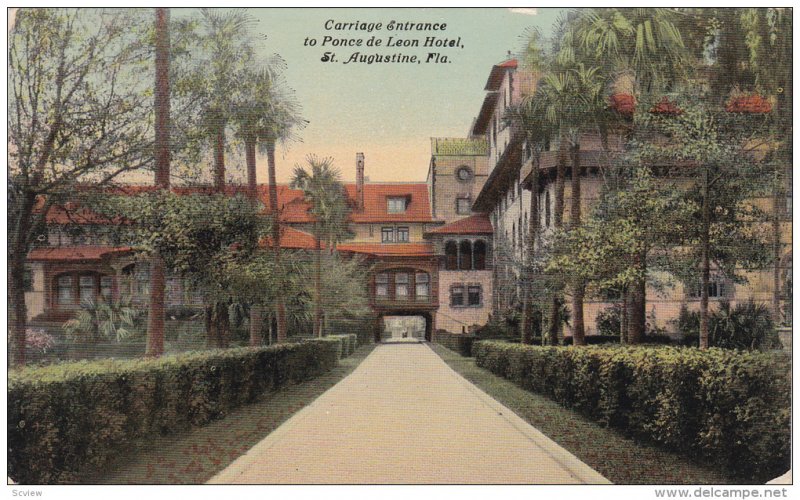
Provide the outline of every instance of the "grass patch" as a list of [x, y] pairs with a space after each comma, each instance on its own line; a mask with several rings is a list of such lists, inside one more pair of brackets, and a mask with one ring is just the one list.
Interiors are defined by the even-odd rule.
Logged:
[[174, 435], [154, 437], [153, 441], [143, 444], [83, 481], [87, 484], [202, 484], [233, 462], [296, 413], [352, 372], [374, 349], [373, 343], [358, 348], [354, 354], [347, 358], [341, 359], [334, 369], [310, 381], [285, 387], [277, 391], [266, 394], [253, 404], [233, 410], [223, 419], [212, 422], [207, 425]]
[[603, 427], [576, 412], [565, 408], [544, 396], [526, 391], [513, 383], [476, 366], [474, 358], [466, 358], [439, 345], [431, 345], [432, 349], [455, 371], [505, 406], [615, 484], [723, 484], [736, 483], [736, 479], [702, 464], [695, 463], [684, 457], [649, 444], [636, 441], [613, 429]]

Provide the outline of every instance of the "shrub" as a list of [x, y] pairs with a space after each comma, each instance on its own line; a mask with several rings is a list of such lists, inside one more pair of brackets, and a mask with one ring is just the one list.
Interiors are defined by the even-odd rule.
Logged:
[[143, 309], [133, 304], [129, 297], [122, 297], [115, 300], [108, 300], [101, 296], [96, 301], [92, 299], [86, 299], [81, 302], [80, 309], [74, 318], [67, 321], [62, 325], [69, 339], [75, 342], [91, 343], [103, 340], [114, 340], [118, 342], [131, 337], [142, 336], [145, 330], [146, 313]]
[[354, 353], [358, 342], [358, 338], [356, 334], [343, 334], [341, 335], [329, 335], [323, 338], [326, 339], [334, 339], [340, 341], [340, 353], [339, 357], [344, 358], [349, 356]]
[[68, 483], [78, 481], [84, 472], [101, 466], [134, 442], [206, 423], [222, 416], [231, 409], [253, 401], [261, 394], [289, 383], [311, 379], [335, 367], [340, 340], [323, 340], [258, 348], [242, 348], [189, 353], [155, 359], [85, 361], [25, 369], [10, 372], [8, 390], [8, 473], [16, 482], [27, 484]]
[[[620, 344], [621, 340], [619, 334], [615, 335], [586, 335], [585, 338], [587, 345], [612, 344]], [[563, 345], [573, 345], [573, 336], [565, 336], [563, 340]]]
[[[746, 302], [740, 303], [733, 307], [726, 301], [720, 302], [719, 307], [709, 314], [709, 346], [728, 349], [763, 350], [776, 348], [779, 344], [769, 308], [763, 304], [757, 304], [751, 299]], [[681, 344], [689, 346], [697, 346], [699, 341], [700, 319], [699, 312], [689, 312], [684, 304], [676, 322], [678, 331], [682, 334]]]
[[601, 311], [597, 314], [595, 322], [599, 335], [608, 336], [619, 336], [621, 329], [621, 325], [622, 307], [618, 303]]
[[617, 427], [666, 447], [715, 464], [720, 468], [733, 472], [739, 478], [760, 482], [784, 473], [790, 466], [791, 417], [790, 412], [791, 387], [787, 359], [767, 353], [711, 349], [706, 351], [676, 347], [615, 346], [609, 347], [592, 346], [579, 349], [560, 347], [539, 347], [497, 342], [483, 341], [474, 343], [473, 352], [478, 365], [527, 389], [544, 394], [563, 405], [577, 410], [603, 424]]
[[437, 330], [434, 335], [434, 342], [440, 344], [449, 349], [463, 356], [468, 357], [472, 355], [472, 343], [476, 340], [476, 336], [468, 334], [455, 334], [442, 330]]

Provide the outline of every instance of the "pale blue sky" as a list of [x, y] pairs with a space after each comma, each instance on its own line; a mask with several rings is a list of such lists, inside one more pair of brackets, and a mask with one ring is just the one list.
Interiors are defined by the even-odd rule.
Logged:
[[[534, 26], [548, 32], [558, 14], [558, 9], [536, 9], [537, 15], [515, 13], [506, 8], [491, 9], [439, 8], [435, 9], [380, 9], [266, 8], [248, 10], [257, 21], [254, 31], [267, 35], [264, 53], [279, 53], [288, 63], [286, 78], [294, 89], [310, 124], [301, 134], [303, 142], [290, 144], [288, 152], [278, 154], [278, 180], [287, 180], [294, 165], [310, 153], [333, 157], [345, 180], [353, 181], [355, 173], [355, 152], [365, 152], [366, 174], [372, 181], [424, 181], [429, 163], [431, 136], [465, 136], [473, 118], [477, 113], [484, 97], [483, 89], [491, 66], [506, 59], [508, 51], [517, 52], [521, 46], [521, 37], [528, 27]], [[436, 36], [451, 38], [461, 37], [464, 49], [394, 48], [325, 48], [320, 46], [325, 35], [368, 38], [373, 34], [382, 39]], [[319, 59], [326, 50], [335, 51], [340, 61], [351, 52], [392, 54], [399, 51], [426, 57], [429, 51], [447, 55], [453, 62], [446, 64], [359, 64], [323, 63]], [[385, 29], [370, 34], [363, 31], [325, 31], [324, 22], [330, 19], [343, 22], [382, 22]], [[390, 21], [436, 23], [448, 23], [444, 32], [390, 32], [386, 28]], [[259, 182], [266, 182], [266, 162], [259, 157]], [[303, 46], [306, 36], [320, 39], [316, 47]]]

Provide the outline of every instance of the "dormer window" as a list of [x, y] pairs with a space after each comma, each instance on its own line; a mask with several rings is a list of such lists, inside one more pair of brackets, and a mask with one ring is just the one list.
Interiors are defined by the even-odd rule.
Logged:
[[389, 197], [387, 203], [387, 209], [388, 213], [404, 213], [406, 210], [409, 201], [408, 197]]

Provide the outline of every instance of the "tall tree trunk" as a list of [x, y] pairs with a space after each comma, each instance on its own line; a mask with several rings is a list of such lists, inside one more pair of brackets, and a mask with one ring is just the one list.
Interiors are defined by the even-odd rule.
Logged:
[[702, 209], [701, 259], [701, 291], [700, 314], [700, 329], [699, 348], [704, 349], [709, 349], [709, 298], [708, 291], [710, 279], [710, 211], [708, 195], [709, 195], [709, 179], [708, 170], [705, 168], [704, 179]]
[[[581, 225], [581, 176], [580, 153], [580, 145], [576, 139], [571, 148], [572, 163], [571, 172], [571, 198], [570, 227], [573, 231]], [[579, 277], [573, 278], [572, 295], [573, 333], [573, 346], [580, 346], [586, 345], [583, 304], [584, 300], [584, 285], [583, 280]]]
[[773, 321], [776, 326], [782, 324], [782, 316], [780, 304], [782, 295], [781, 278], [781, 262], [782, 258], [781, 251], [781, 224], [780, 224], [782, 208], [781, 200], [782, 196], [781, 181], [777, 175], [773, 189], [773, 205], [772, 209], [773, 213], [772, 223], [773, 257], [774, 261], [773, 270], [773, 282], [772, 309]]
[[[554, 204], [554, 228], [557, 230], [563, 228], [564, 194], [567, 156], [566, 145], [566, 138], [561, 134], [556, 169], [555, 195]], [[554, 292], [551, 305], [551, 316], [549, 336], [551, 345], [557, 345], [562, 327], [561, 321], [560, 306], [561, 305], [560, 292]]]
[[566, 146], [566, 139], [562, 136], [560, 143], [557, 161], [556, 174], [554, 209], [554, 228], [559, 229], [563, 227], [564, 197], [567, 155]]
[[318, 226], [315, 230], [315, 257], [314, 280], [314, 324], [313, 331], [315, 337], [322, 337], [321, 321], [322, 317], [321, 298], [322, 292], [321, 275], [322, 271], [321, 264], [321, 239], [319, 236], [319, 230]]
[[224, 193], [225, 187], [225, 161], [224, 157], [225, 141], [225, 123], [220, 120], [220, 123], [216, 123], [215, 126], [213, 149], [214, 161], [214, 187], [216, 192]]
[[[256, 138], [250, 135], [245, 138], [246, 163], [247, 169], [247, 188], [248, 197], [254, 205], [258, 203], [256, 160]], [[249, 323], [249, 345], [253, 347], [261, 346], [262, 342], [263, 311], [260, 304], [250, 304]]]
[[148, 325], [146, 347], [146, 356], [151, 357], [157, 357], [162, 355], [164, 351], [165, 302], [166, 273], [163, 260], [157, 253], [150, 257], [150, 291], [148, 315]]
[[[278, 203], [275, 157], [275, 145], [274, 141], [268, 141], [266, 145], [268, 166], [270, 210], [272, 218], [272, 234], [273, 246], [276, 268], [280, 269], [281, 256], [280, 235], [280, 221]], [[283, 293], [278, 293], [276, 300], [276, 343], [283, 343], [287, 341], [287, 325], [285, 299]]]
[[[170, 54], [169, 11], [164, 8], [156, 8], [156, 61], [154, 98], [155, 114], [155, 143], [154, 148], [155, 170], [155, 182], [157, 189], [167, 192], [170, 188], [170, 98], [169, 65]], [[163, 259], [157, 254], [152, 256], [150, 264], [150, 300], [148, 312], [148, 324], [146, 348], [146, 356], [153, 357], [161, 356], [164, 352], [165, 296], [166, 274]]]
[[[628, 288], [628, 300], [629, 302], [627, 310], [628, 321], [628, 327], [627, 344], [640, 344], [645, 333], [646, 323], [646, 281], [643, 279], [638, 279]], [[642, 255], [640, 254], [635, 257], [635, 266], [639, 267], [644, 265]]]
[[204, 308], [204, 322], [207, 339], [206, 346], [209, 348], [218, 348], [217, 331], [214, 324], [215, 319], [214, 316], [214, 305], [206, 305]]
[[620, 315], [620, 343], [624, 344], [628, 343], [627, 338], [629, 315], [629, 296], [630, 296], [627, 286], [623, 291], [622, 295], [622, 299]]
[[13, 316], [12, 321], [12, 334], [10, 363], [12, 367], [21, 367], [25, 365], [26, 359], [26, 330], [27, 310], [25, 300], [25, 261], [26, 253], [22, 251], [21, 256], [14, 254], [9, 265], [10, 269], [8, 276], [9, 297], [11, 302]]
[[538, 200], [539, 168], [538, 155], [533, 161], [531, 176], [532, 178], [531, 197], [529, 210], [530, 214], [528, 233], [526, 276], [525, 285], [526, 292], [523, 313], [523, 335], [522, 342], [526, 344], [532, 343], [533, 337], [534, 315], [535, 312], [534, 301], [535, 274], [534, 269], [538, 238], [539, 228], [539, 207]]
[[14, 317], [11, 326], [11, 342], [10, 363], [12, 367], [20, 367], [26, 364], [26, 342], [27, 310], [25, 300], [25, 263], [30, 243], [30, 236], [33, 226], [33, 212], [36, 202], [36, 194], [26, 191], [19, 198], [20, 207], [17, 215], [19, 219], [15, 223], [16, 232], [9, 244], [13, 245], [8, 257], [9, 272], [8, 274], [9, 298], [12, 312]]
[[561, 303], [558, 294], [553, 294], [550, 313], [550, 322], [548, 336], [548, 345], [559, 345], [559, 340], [562, 320], [561, 315]]
[[257, 188], [256, 156], [256, 141], [254, 137], [247, 137], [245, 140], [245, 149], [247, 173], [247, 190], [248, 198], [256, 203], [258, 197]]

